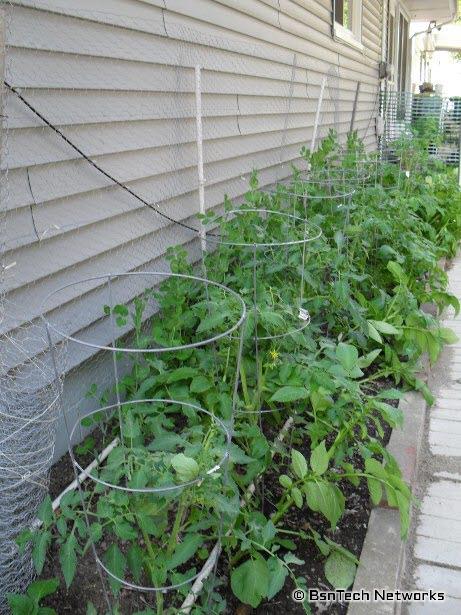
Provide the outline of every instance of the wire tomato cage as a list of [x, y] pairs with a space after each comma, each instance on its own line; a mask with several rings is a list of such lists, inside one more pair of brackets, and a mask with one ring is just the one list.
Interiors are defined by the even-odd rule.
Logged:
[[342, 151], [338, 158], [328, 163], [323, 167], [310, 170], [308, 174], [311, 180], [321, 182], [330, 183], [337, 186], [342, 186], [343, 191], [351, 188], [358, 190], [374, 186], [378, 186], [386, 190], [397, 188], [408, 178], [408, 172], [404, 168], [402, 159], [395, 157], [390, 165], [391, 159], [377, 153], [370, 155], [360, 153], [355, 156]]
[[334, 178], [328, 174], [323, 178], [313, 179], [309, 173], [296, 172], [293, 176], [282, 181], [269, 193], [283, 202], [283, 207], [292, 210], [293, 214], [303, 216], [310, 219], [319, 211], [332, 210], [346, 208], [356, 191], [354, 187], [344, 187], [344, 176]]
[[[353, 198], [356, 192], [355, 188], [344, 188], [341, 182], [320, 179], [314, 180], [307, 174], [296, 172], [293, 176], [282, 181], [270, 192], [272, 198], [282, 210], [291, 211], [293, 215], [298, 215], [324, 228], [342, 228], [342, 233], [346, 238], [351, 210], [354, 206]], [[339, 216], [341, 226], [337, 225]]]
[[[239, 494], [227, 474], [230, 454], [247, 305], [236, 292], [219, 283], [193, 275], [164, 272], [132, 272], [101, 275], [69, 284], [48, 295], [43, 307], [43, 317], [57, 381], [63, 373], [71, 373], [72, 365], [86, 360], [93, 379], [83, 408], [78, 411], [71, 405], [72, 377], [66, 379], [60, 398], [68, 439], [68, 447], [78, 487], [65, 506], [74, 506], [87, 525], [82, 539], [89, 541], [109, 611], [123, 599], [128, 612], [146, 606], [144, 595], [154, 595], [158, 610], [167, 599], [169, 606], [176, 608], [182, 588], [198, 578], [202, 562], [210, 550], [220, 546], [222, 537], [239, 509]], [[75, 314], [84, 305], [89, 306], [88, 327], [74, 330]], [[89, 458], [98, 460], [91, 470], [84, 470]], [[54, 305], [66, 306], [56, 317]]]
[[207, 229], [203, 235], [207, 250], [203, 253], [203, 264], [206, 276], [232, 288], [244, 299], [249, 314], [244, 328], [245, 362], [241, 367], [241, 400], [238, 414], [260, 415], [281, 409], [263, 398], [264, 371], [273, 367], [285, 352], [291, 350], [302, 339], [303, 331], [309, 326], [311, 319], [305, 294], [305, 266], [308, 256], [308, 245], [319, 239], [322, 233], [320, 227], [309, 222], [306, 218], [275, 208], [278, 204], [269, 193], [258, 191], [253, 195], [256, 201], [275, 205], [273, 209], [245, 205], [238, 209], [227, 209], [223, 215], [206, 220]]

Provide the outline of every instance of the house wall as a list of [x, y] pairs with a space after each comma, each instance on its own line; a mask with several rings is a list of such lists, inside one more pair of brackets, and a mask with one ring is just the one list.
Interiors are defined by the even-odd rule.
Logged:
[[409, 91], [411, 83], [411, 40], [407, 41], [404, 61], [406, 72], [406, 77], [404, 87], [400, 88], [399, 63], [400, 49], [400, 20], [401, 14], [410, 24], [410, 12], [407, 1], [401, 0], [386, 0], [383, 6], [383, 25], [385, 34], [382, 37], [383, 60], [388, 60], [389, 33], [388, 35], [390, 12], [394, 17], [394, 26], [393, 49], [394, 54], [393, 69], [393, 75], [391, 79], [386, 80], [385, 86], [388, 91], [398, 91], [401, 89], [404, 91]]
[[[38, 110], [106, 170], [172, 218], [188, 221], [198, 210], [194, 104], [194, 65], [202, 65], [204, 148], [207, 208], [221, 204], [224, 192], [236, 200], [244, 194], [251, 169], [258, 168], [263, 185], [290, 171], [289, 163], [299, 161], [299, 148], [310, 141], [322, 79], [328, 76], [320, 119], [320, 137], [334, 126], [343, 138], [348, 129], [358, 80], [361, 85], [355, 125], [370, 149], [376, 147], [374, 117], [377, 113], [378, 67], [382, 50], [382, 0], [363, 0], [362, 51], [331, 38], [331, 0], [99, 0], [96, 9], [93, 0], [36, 2], [23, 0], [6, 7], [7, 79]], [[192, 233], [150, 210], [98, 172], [42, 122], [11, 92], [6, 97], [7, 146], [3, 162], [8, 169], [7, 229], [5, 262], [12, 264], [4, 284], [11, 307], [0, 327], [0, 334], [12, 337], [31, 356], [42, 357], [47, 342], [36, 326], [44, 297], [56, 287], [99, 273], [164, 267], [162, 256], [167, 246], [178, 242], [191, 243]], [[65, 303], [49, 301], [47, 311], [72, 332], [79, 331], [90, 337], [101, 312], [101, 299], [95, 282], [80, 313], [70, 309], [71, 290]], [[69, 408], [73, 408], [92, 375], [74, 359]], [[57, 454], [66, 449], [60, 427]], [[11, 368], [23, 361], [19, 353]]]

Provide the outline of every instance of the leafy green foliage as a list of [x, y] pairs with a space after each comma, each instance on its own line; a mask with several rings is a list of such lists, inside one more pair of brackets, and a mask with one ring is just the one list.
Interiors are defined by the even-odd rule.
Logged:
[[248, 560], [233, 571], [231, 577], [231, 586], [234, 593], [243, 603], [250, 604], [254, 609], [258, 606], [263, 598], [268, 594], [270, 578], [270, 573], [268, 565], [262, 557]]
[[328, 557], [325, 563], [325, 575], [330, 584], [335, 588], [341, 588], [346, 589], [350, 587], [354, 580], [356, 569], [356, 565], [352, 558], [349, 557], [341, 551], [333, 550]]
[[[111, 573], [134, 584], [162, 586], [192, 577], [208, 555], [219, 534], [224, 533], [223, 548], [229, 560], [231, 587], [238, 600], [255, 608], [278, 594], [288, 577], [302, 585], [295, 568], [301, 564], [293, 537], [314, 542], [325, 562], [325, 578], [333, 587], [350, 587], [358, 563], [352, 554], [327, 536], [336, 528], [345, 511], [345, 483], [366, 484], [373, 504], [385, 499], [400, 512], [402, 537], [407, 534], [411, 494], [394, 459], [381, 444], [385, 424], [399, 429], [405, 418], [395, 403], [402, 395], [395, 387], [376, 392], [374, 381], [391, 378], [396, 387], [416, 388], [432, 403], [430, 389], [416, 377], [425, 353], [434, 362], [445, 344], [457, 341], [454, 333], [420, 308], [430, 301], [440, 310], [449, 306], [459, 311], [459, 301], [447, 291], [447, 277], [438, 260], [455, 255], [461, 234], [461, 196], [454, 173], [429, 161], [428, 146], [438, 138], [433, 125], [415, 124], [412, 142], [402, 139], [394, 145], [404, 173], [394, 164], [380, 164], [379, 182], [368, 176], [377, 168], [372, 156], [367, 164], [364, 148], [356, 134], [351, 134], [343, 149], [332, 130], [316, 152], [301, 151], [309, 167], [309, 182], [299, 169], [272, 194], [259, 189], [257, 174], [253, 172], [243, 206], [232, 217], [209, 214], [202, 219], [227, 241], [205, 256], [206, 270], [213, 279], [236, 290], [247, 304], [248, 317], [244, 327], [243, 352], [227, 482], [223, 483], [219, 466], [225, 447], [224, 437], [211, 417], [193, 410], [196, 405], [227, 422], [232, 419], [233, 377], [237, 343], [224, 337], [212, 350], [206, 346], [154, 356], [144, 351], [154, 346], [175, 347], [200, 341], [226, 331], [236, 320], [241, 306], [211, 284], [206, 291], [191, 280], [172, 277], [137, 297], [131, 305], [102, 309], [142, 352], [133, 355], [131, 369], [124, 369], [119, 391], [126, 403], [121, 412], [121, 426], [103, 425], [104, 443], [117, 435], [119, 442], [98, 469], [99, 478], [128, 490], [85, 490], [85, 503], [91, 513], [91, 528], [85, 526], [79, 493], [66, 493], [56, 514], [48, 497], [38, 511], [41, 529], [23, 532], [16, 540], [21, 550], [31, 546], [36, 571], [41, 574], [50, 544], [56, 546], [66, 587], [71, 587], [79, 560], [93, 544], [103, 544], [102, 559]], [[276, 477], [263, 515], [260, 501], [246, 498], [248, 487], [270, 469]], [[289, 450], [280, 442], [270, 443], [258, 420], [262, 408], [271, 432], [277, 432], [284, 418], [292, 418]], [[11, 597], [13, 613], [43, 613], [35, 589], [23, 596]], [[167, 255], [172, 273], [192, 273], [185, 249], [171, 248]], [[284, 521], [292, 506], [302, 511], [308, 529], [286, 529]], [[308, 245], [306, 259], [299, 240], [319, 226], [324, 234]], [[94, 436], [90, 436], [74, 451], [79, 455], [96, 455]], [[172, 494], [147, 495], [142, 489], [158, 485], [174, 485]], [[107, 403], [115, 391], [99, 391], [93, 384], [87, 395]], [[244, 246], [267, 241], [268, 247], [255, 256]], [[270, 248], [289, 237], [295, 243], [285, 250]], [[180, 406], [148, 402], [153, 399], [178, 399]], [[151, 301], [160, 307], [160, 318], [151, 317]], [[258, 281], [254, 288], [253, 257], [258, 259]], [[309, 327], [300, 327], [300, 315], [309, 314]], [[163, 613], [163, 596], [158, 592], [157, 613]], [[225, 605], [218, 595], [216, 613], [225, 612]], [[290, 222], [287, 212], [298, 214], [301, 224]], [[119, 593], [121, 584], [111, 579], [112, 591]], [[103, 417], [96, 414], [90, 424], [100, 425]], [[259, 337], [258, 357], [254, 351], [254, 335]], [[322, 532], [309, 521], [321, 519]], [[226, 213], [235, 207], [225, 198]], [[262, 215], [259, 207], [275, 213]], [[193, 613], [204, 612], [199, 604]]]
[[55, 578], [51, 579], [41, 579], [33, 582], [28, 588], [26, 594], [7, 594], [8, 603], [11, 609], [13, 615], [56, 615], [56, 610], [39, 605], [42, 599], [54, 593], [59, 588], [59, 580]]

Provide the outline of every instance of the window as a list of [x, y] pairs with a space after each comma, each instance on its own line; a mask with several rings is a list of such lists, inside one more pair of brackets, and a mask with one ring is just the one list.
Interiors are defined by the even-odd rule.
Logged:
[[409, 17], [401, 5], [394, 0], [389, 0], [389, 9], [387, 19], [387, 30], [386, 61], [390, 68], [389, 75], [389, 82], [393, 90], [398, 91], [405, 91], [408, 85], [410, 58], [409, 25]]
[[407, 84], [408, 51], [409, 29], [409, 22], [401, 12], [399, 23], [399, 43], [398, 66], [398, 85], [399, 91], [405, 91]]
[[395, 28], [395, 17], [393, 13], [389, 14], [388, 30], [387, 53], [387, 62], [392, 66], [394, 62]]
[[364, 49], [361, 42], [362, 10], [362, 0], [334, 0], [334, 33], [335, 37], [350, 45], [360, 49]]

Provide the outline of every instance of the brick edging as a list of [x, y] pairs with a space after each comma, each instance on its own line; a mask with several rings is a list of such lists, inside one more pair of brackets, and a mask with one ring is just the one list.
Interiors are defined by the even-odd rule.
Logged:
[[[365, 588], [372, 594], [373, 588], [399, 589], [402, 573], [405, 567], [405, 542], [400, 537], [400, 521], [398, 509], [388, 507], [387, 503], [384, 499], [380, 505], [372, 509], [368, 526], [353, 587], [354, 592]], [[393, 429], [387, 449], [398, 461], [402, 471], [402, 476], [414, 492], [419, 458], [422, 446], [427, 405], [422, 394], [416, 391], [408, 391], [400, 401], [399, 406], [405, 417], [403, 429]], [[374, 602], [374, 603], [357, 602], [349, 604], [348, 615], [367, 615], [371, 612], [375, 615], [390, 615], [400, 612], [401, 603]], [[415, 508], [411, 507], [410, 523]]]

